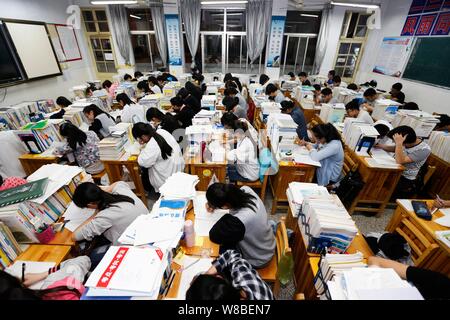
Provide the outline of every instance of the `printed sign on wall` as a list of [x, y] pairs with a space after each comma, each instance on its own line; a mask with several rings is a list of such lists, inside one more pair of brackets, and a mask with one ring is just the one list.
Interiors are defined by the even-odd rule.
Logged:
[[433, 30], [432, 35], [450, 35], [450, 12], [444, 12], [446, 13], [441, 13], [438, 18]]
[[408, 53], [411, 49], [413, 41], [411, 37], [388, 37], [383, 39], [380, 51], [375, 65], [372, 72], [376, 73], [396, 77], [401, 77], [407, 61]]
[[450, 0], [413, 0], [401, 34], [401, 36], [433, 36], [448, 35], [449, 33], [448, 27], [449, 21], [448, 11], [450, 10]]
[[181, 55], [182, 49], [180, 41], [180, 37], [179, 18], [177, 14], [167, 14], [165, 16], [167, 37], [168, 43], [168, 47], [169, 65], [174, 66], [182, 66], [182, 57]]
[[272, 16], [271, 28], [269, 46], [269, 52], [268, 56], [267, 67], [278, 67], [280, 66], [283, 41], [283, 37], [286, 17], [284, 16]]

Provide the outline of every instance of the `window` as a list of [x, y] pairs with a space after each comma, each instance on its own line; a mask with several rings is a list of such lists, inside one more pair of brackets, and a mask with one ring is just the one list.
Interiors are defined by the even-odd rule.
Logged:
[[307, 12], [299, 11], [287, 11], [285, 30], [285, 33], [300, 33], [304, 34], [309, 33], [314, 34], [318, 34], [320, 29], [321, 17], [321, 12], [315, 12], [317, 11], [312, 12], [306, 11]]
[[109, 33], [108, 21], [107, 18], [106, 11], [104, 10], [83, 10], [82, 12], [86, 30], [87, 32], [104, 33]]
[[218, 10], [203, 10], [202, 9], [200, 30], [203, 31], [224, 31], [224, 10], [220, 9]]
[[226, 30], [229, 31], [246, 31], [246, 15], [245, 10], [228, 10], [227, 8], [226, 13]]
[[338, 75], [343, 78], [352, 79], [354, 76], [356, 68], [356, 64], [358, 59], [360, 55], [362, 44], [357, 42], [347, 42], [341, 41], [339, 46], [338, 53], [335, 66], [336, 75]]
[[347, 12], [344, 21], [341, 32], [341, 38], [365, 38], [368, 30], [367, 25], [367, 21], [370, 15], [360, 13], [356, 12]]
[[153, 31], [154, 29], [153, 21], [152, 19], [151, 10], [147, 8], [137, 8], [133, 9], [127, 9], [129, 27], [130, 31]]
[[91, 46], [92, 50], [93, 48], [95, 63], [96, 63], [97, 71], [101, 73], [115, 73], [116, 71], [111, 41], [109, 37], [102, 37], [90, 36]]

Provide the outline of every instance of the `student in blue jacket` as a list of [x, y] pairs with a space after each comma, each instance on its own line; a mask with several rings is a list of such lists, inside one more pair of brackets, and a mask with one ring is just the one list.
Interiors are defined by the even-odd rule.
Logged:
[[298, 137], [306, 141], [310, 141], [309, 140], [307, 132], [307, 126], [303, 111], [298, 107], [296, 107], [293, 101], [289, 100], [286, 100], [281, 102], [281, 113], [290, 114], [292, 118], [297, 125], [298, 126], [296, 130]]

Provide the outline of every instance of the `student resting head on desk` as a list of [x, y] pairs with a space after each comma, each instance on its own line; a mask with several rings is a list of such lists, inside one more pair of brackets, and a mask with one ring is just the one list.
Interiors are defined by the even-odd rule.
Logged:
[[368, 265], [371, 266], [385, 268], [392, 268], [402, 279], [406, 280], [414, 285], [425, 299], [426, 300], [438, 300], [443, 299], [447, 300], [450, 299], [450, 279], [443, 274], [433, 271], [413, 266], [409, 266], [396, 261], [386, 259], [378, 257], [372, 256], [368, 258]]
[[133, 77], [129, 74], [125, 74], [123, 78], [124, 81], [127, 82], [132, 81]]
[[186, 300], [274, 300], [273, 294], [270, 288], [266, 282], [262, 280], [257, 271], [253, 268], [249, 262], [242, 258], [241, 254], [235, 250], [227, 250], [222, 254], [212, 263], [212, 267], [204, 274], [197, 275], [192, 281], [190, 287], [186, 293]]
[[74, 204], [80, 208], [96, 209], [96, 213], [73, 232], [72, 237], [73, 241], [93, 241], [95, 238], [94, 250], [89, 254], [94, 268], [98, 264], [110, 245], [119, 245], [118, 240], [127, 227], [140, 215], [148, 214], [148, 209], [130, 188], [128, 184], [122, 181], [118, 181], [109, 186], [102, 187], [90, 182], [86, 182], [79, 185], [74, 192], [73, 199]]
[[156, 192], [159, 192], [159, 189], [170, 176], [177, 172], [182, 172], [184, 169], [185, 162], [179, 145], [173, 136], [168, 132], [162, 129], [155, 130], [150, 124], [142, 123], [138, 123], [133, 126], [132, 132], [133, 136], [140, 144], [145, 146], [141, 151], [138, 159], [138, 163], [140, 166], [148, 169], [149, 182]]
[[216, 209], [229, 209], [230, 212], [219, 219], [211, 229], [209, 235], [211, 241], [220, 245], [220, 252], [230, 249], [236, 249], [241, 252], [242, 256], [255, 268], [262, 268], [266, 266], [273, 257], [276, 243], [272, 228], [269, 223], [266, 210], [263, 202], [253, 190], [246, 186], [239, 188], [233, 184], [215, 183], [208, 187], [206, 194], [208, 212], [212, 212]]
[[270, 98], [268, 99], [277, 103], [280, 103], [285, 100], [285, 97], [283, 93], [279, 90], [278, 89], [275, 84], [271, 83], [269, 83], [266, 87], [265, 91], [266, 95]]
[[378, 131], [379, 135], [377, 139], [377, 143], [380, 144], [386, 144], [391, 141], [390, 140], [390, 139], [387, 135], [392, 129], [393, 131], [393, 127], [388, 121], [384, 120], [378, 120], [378, 121], [374, 123], [374, 128]]
[[353, 83], [352, 83], [348, 85], [347, 88], [348, 89], [355, 91], [358, 91], [358, 87], [357, 84]]
[[197, 98], [190, 94], [188, 90], [185, 88], [181, 88], [178, 93], [177, 96], [181, 98], [184, 104], [190, 106], [196, 115], [201, 109], [201, 102]]
[[172, 134], [176, 130], [180, 128], [180, 126], [178, 122], [172, 114], [168, 112], [164, 114], [162, 111], [157, 108], [153, 107], [147, 110], [146, 114], [146, 118], [149, 123], [156, 129], [163, 129]]
[[[229, 87], [224, 90], [224, 94], [225, 96], [236, 97], [239, 99], [239, 104], [247, 115], [248, 107], [247, 103], [237, 88], [233, 87]], [[234, 82], [233, 83], [234, 85]]]
[[256, 142], [253, 139], [249, 131], [247, 123], [242, 121], [237, 120], [234, 124], [234, 136], [236, 139], [236, 148], [227, 152], [227, 160], [232, 163], [227, 165], [227, 173], [230, 181], [234, 182], [237, 181], [255, 181], [259, 179], [259, 165]]
[[72, 106], [72, 102], [66, 98], [62, 96], [61, 96], [56, 99], [56, 103], [59, 109], [59, 111], [55, 113], [50, 116], [50, 119], [62, 119], [65, 113], [65, 108], [70, 106], [71, 104]]
[[362, 103], [360, 106], [361, 109], [365, 110], [370, 113], [372, 113], [374, 109], [374, 104], [376, 100], [378, 97], [377, 91], [373, 88], [369, 88], [364, 92], [363, 97], [365, 98], [361, 101]]
[[239, 106], [239, 98], [235, 96], [234, 97], [230, 96], [225, 96], [222, 101], [222, 103], [225, 107], [227, 112], [231, 112], [234, 114], [239, 118], [245, 118], [246, 120], [247, 116], [246, 112], [244, 109], [240, 104]]
[[83, 112], [86, 117], [91, 124], [89, 127], [89, 130], [94, 131], [98, 136], [100, 140], [110, 135], [110, 127], [115, 125], [115, 120], [112, 116], [105, 112], [96, 105], [92, 104], [83, 108]]
[[405, 168], [394, 192], [391, 198], [392, 200], [399, 199], [410, 199], [422, 186], [422, 175], [419, 175], [419, 172], [431, 153], [431, 149], [429, 145], [417, 137], [414, 129], [408, 126], [400, 126], [390, 131], [387, 136], [395, 142], [395, 145], [378, 144], [374, 146], [389, 152], [394, 152], [396, 162]]
[[100, 160], [99, 147], [99, 139], [95, 132], [91, 131], [84, 132], [74, 125], [68, 122], [64, 122], [60, 127], [60, 135], [66, 138], [66, 143], [61, 146], [57, 146], [54, 151], [56, 155], [65, 155], [73, 152], [77, 164], [85, 169], [88, 174], [96, 174], [102, 172], [105, 168]]
[[288, 114], [290, 114], [292, 118], [297, 125], [297, 127], [296, 131], [299, 138], [304, 140], [309, 141], [309, 139], [307, 131], [307, 126], [303, 111], [298, 107], [296, 107], [293, 101], [289, 100], [284, 100], [286, 101], [281, 102], [281, 113]]
[[178, 122], [182, 128], [186, 128], [192, 125], [192, 120], [195, 115], [195, 112], [191, 106], [186, 104], [182, 99], [180, 96], [176, 96], [170, 99], [172, 110], [175, 114], [175, 118]]
[[[85, 277], [91, 266], [91, 262], [88, 256], [81, 256], [64, 261], [58, 266], [51, 268], [47, 271], [40, 273], [27, 273], [25, 268], [24, 281], [13, 276], [4, 271], [0, 271], [0, 300], [79, 300], [85, 289], [83, 284]], [[28, 287], [43, 280], [42, 289], [38, 290], [33, 290]]]
[[120, 117], [122, 122], [127, 123], [136, 123], [145, 121], [145, 111], [143, 106], [134, 102], [130, 99], [126, 93], [121, 93], [116, 96], [117, 101], [122, 107], [122, 113]]
[[307, 148], [310, 154], [312, 160], [321, 162], [321, 167], [316, 169], [317, 181], [318, 185], [323, 186], [327, 186], [332, 185], [339, 181], [343, 166], [344, 160], [344, 150], [340, 135], [336, 128], [330, 123], [325, 124], [320, 124], [315, 126], [311, 129], [316, 143], [314, 144], [303, 141], [305, 140], [296, 141], [296, 143]]
[[352, 118], [356, 118], [360, 121], [368, 124], [372, 124], [374, 123], [373, 119], [367, 111], [361, 108], [357, 99], [355, 99], [347, 103], [345, 107], [347, 116]]
[[440, 117], [439, 119], [440, 121], [436, 126], [434, 130], [435, 131], [445, 131], [449, 132], [450, 130], [450, 117], [446, 114], [436, 114], [434, 115], [439, 115]]

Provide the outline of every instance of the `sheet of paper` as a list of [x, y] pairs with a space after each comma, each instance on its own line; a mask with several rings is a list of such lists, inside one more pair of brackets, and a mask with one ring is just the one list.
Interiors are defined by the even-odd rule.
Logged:
[[155, 218], [149, 215], [146, 215], [137, 226], [134, 244], [136, 246], [157, 242], [159, 241], [170, 240], [176, 237], [183, 228], [183, 222], [178, 219], [164, 218]]
[[450, 227], [450, 215], [446, 215], [442, 217], [434, 220], [433, 221], [438, 224], [446, 227]]
[[65, 226], [69, 231], [73, 232], [88, 219], [95, 213], [95, 209], [81, 208], [77, 207], [72, 201], [70, 204], [63, 215], [65, 221], [68, 221]]
[[318, 167], [322, 167], [321, 166], [320, 162], [312, 160], [310, 156], [309, 155], [295, 154], [294, 157], [294, 162], [297, 163], [310, 165]]
[[204, 258], [199, 259], [194, 257], [185, 256], [183, 260], [183, 268], [188, 266], [195, 262], [197, 262], [185, 270], [182, 271], [182, 274], [179, 287], [178, 292], [177, 300], [185, 300], [186, 292], [189, 288], [192, 281], [194, 277], [200, 273], [206, 272], [210, 268], [213, 259], [209, 258], [204, 259]]
[[[22, 263], [25, 263], [26, 267], [25, 268], [25, 273], [39, 273], [46, 272], [57, 264], [53, 262], [42, 262], [28, 261], [16, 260], [14, 264], [5, 269], [5, 271], [14, 276], [20, 279], [22, 275]], [[42, 288], [44, 281], [40, 281], [29, 287], [35, 290], [43, 289]]]
[[355, 291], [357, 295], [359, 300], [424, 300], [424, 299], [418, 290], [414, 287], [409, 287], [405, 288], [390, 288], [376, 289], [370, 290], [360, 289]]
[[412, 206], [411, 200], [405, 199], [400, 199], [398, 200], [407, 211], [414, 211], [413, 207]]

